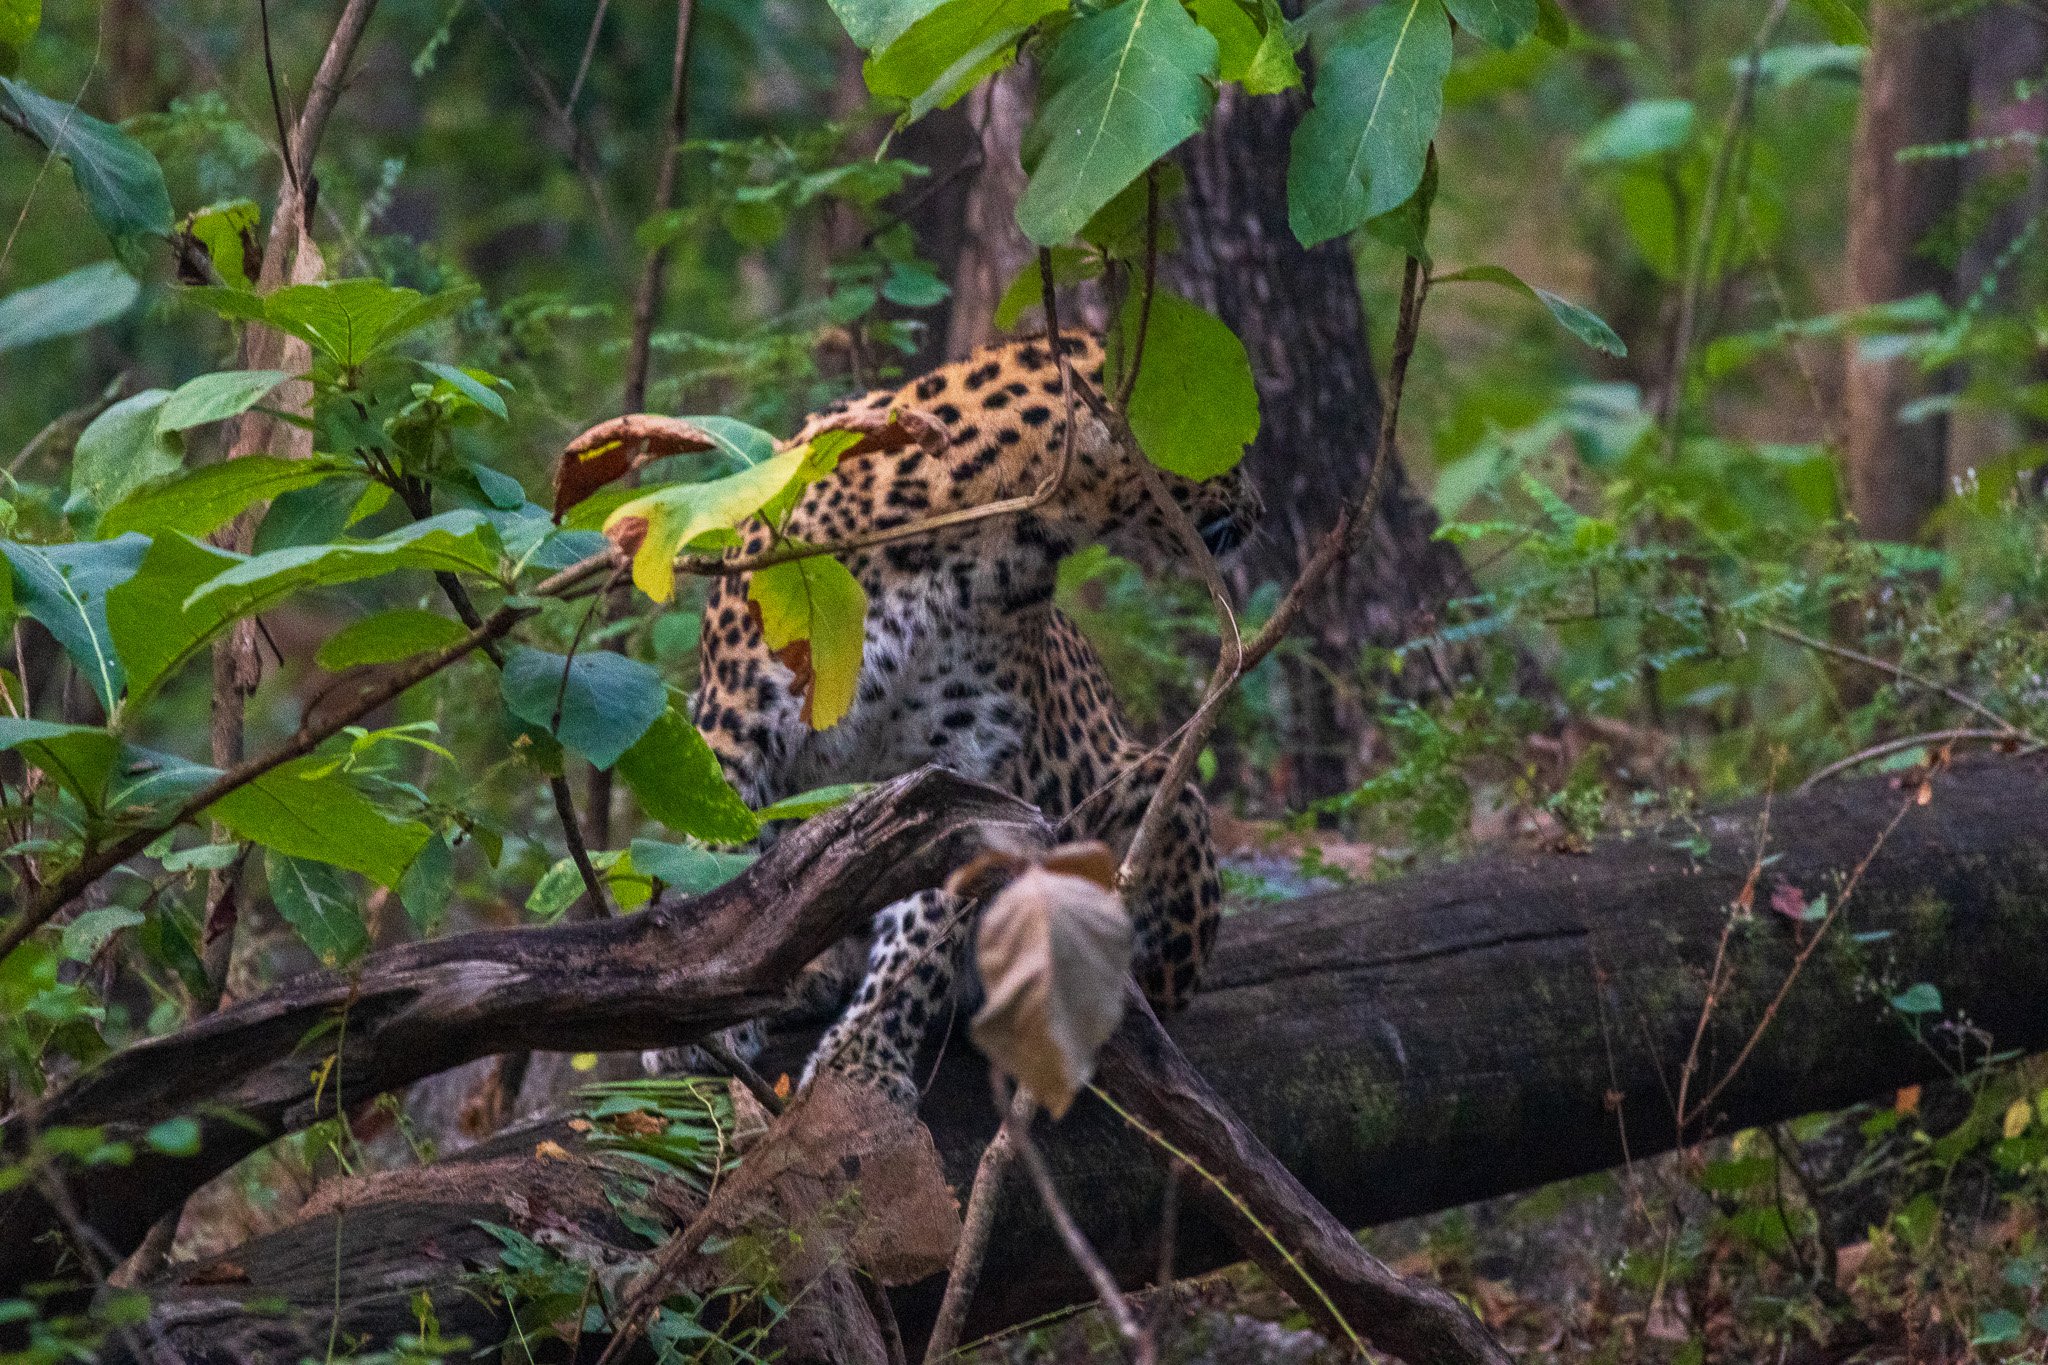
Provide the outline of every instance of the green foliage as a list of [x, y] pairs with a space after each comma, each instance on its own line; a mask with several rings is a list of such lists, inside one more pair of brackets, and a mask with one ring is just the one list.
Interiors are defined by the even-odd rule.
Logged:
[[1023, 153], [1032, 173], [1017, 206], [1017, 220], [1027, 237], [1046, 247], [1061, 243], [1078, 233], [1094, 214], [1151, 165], [1199, 130], [1211, 109], [1218, 56], [1217, 41], [1175, 0], [1126, 0], [1064, 27], [1045, 53], [1043, 109], [1026, 134]]
[[1315, 104], [1296, 130], [1288, 181], [1290, 225], [1304, 245], [1312, 245], [1354, 231], [1371, 219], [1399, 208], [1421, 185], [1429, 146], [1441, 115], [1443, 83], [1452, 61], [1451, 29], [1440, 0], [1395, 0], [1371, 9], [1336, 34], [1321, 59], [1323, 75], [1317, 83]]
[[[131, 257], [139, 254], [145, 239], [166, 237], [172, 228], [172, 210], [163, 174], [154, 157], [119, 129], [68, 104], [50, 98], [21, 83], [0, 74], [0, 120], [11, 124], [67, 163], [90, 216], [120, 252]], [[17, 33], [22, 25], [18, 7], [14, 22]]]
[[83, 266], [47, 283], [18, 291], [0, 299], [0, 353], [87, 331], [123, 316], [133, 308], [141, 292], [135, 278], [115, 262], [105, 261]]
[[[1210, 479], [1235, 467], [1259, 427], [1258, 398], [1245, 348], [1228, 327], [1207, 311], [1163, 289], [1154, 293], [1146, 319], [1144, 349], [1127, 411], [1132, 432], [1146, 456], [1161, 467], [1191, 479]], [[1137, 337], [1142, 300], [1134, 294], [1123, 314], [1123, 337]], [[1113, 366], [1109, 382], [1117, 384], [1121, 367]]]

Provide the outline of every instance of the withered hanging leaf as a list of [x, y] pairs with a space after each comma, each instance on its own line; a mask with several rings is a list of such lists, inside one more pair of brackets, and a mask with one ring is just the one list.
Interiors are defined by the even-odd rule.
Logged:
[[945, 450], [950, 439], [944, 423], [935, 415], [919, 409], [898, 408], [881, 411], [853, 411], [813, 416], [790, 442], [791, 446], [804, 444], [827, 432], [842, 431], [859, 434], [861, 440], [838, 454], [841, 459], [861, 454], [901, 450], [915, 444], [931, 455]]
[[[971, 1024], [974, 1041], [1001, 1067], [1027, 1087], [1057, 1120], [1092, 1075], [1097, 1054], [1120, 1020], [1132, 946], [1132, 926], [1119, 898], [1092, 877], [1031, 867], [998, 893], [982, 913], [976, 943], [977, 961], [986, 991], [985, 1003]], [[1095, 855], [1068, 861], [1099, 869]]]
[[686, 420], [652, 414], [632, 414], [604, 421], [583, 432], [566, 447], [556, 467], [553, 486], [553, 513], [556, 520], [601, 488], [656, 459], [672, 455], [703, 452], [717, 448], [717, 443], [701, 428]]

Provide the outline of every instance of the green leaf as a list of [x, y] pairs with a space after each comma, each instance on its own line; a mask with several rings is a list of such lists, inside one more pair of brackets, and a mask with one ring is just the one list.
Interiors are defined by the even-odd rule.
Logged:
[[172, 210], [162, 171], [151, 153], [115, 126], [84, 113], [72, 105], [45, 96], [26, 86], [0, 75], [0, 113], [8, 113], [36, 141], [65, 159], [91, 217], [120, 250], [135, 252], [142, 237], [166, 237], [172, 228]]
[[1414, 194], [1398, 208], [1367, 221], [1363, 226], [1367, 234], [1428, 265], [1432, 259], [1426, 242], [1438, 186], [1438, 172], [1434, 160], [1426, 163], [1423, 179]]
[[164, 401], [156, 420], [159, 432], [181, 431], [236, 416], [253, 407], [290, 376], [276, 369], [217, 372], [199, 376], [183, 384]]
[[609, 651], [584, 652], [571, 658], [521, 645], [507, 654], [501, 678], [501, 696], [514, 715], [582, 754], [600, 769], [609, 769], [667, 710], [667, 691], [659, 673], [650, 666]]
[[206, 606], [240, 617], [266, 610], [272, 603], [309, 588], [350, 582], [403, 569], [439, 571], [495, 577], [499, 561], [499, 542], [494, 528], [483, 514], [472, 509], [458, 509], [429, 518], [372, 539], [283, 548], [262, 553], [235, 565], [193, 591], [186, 607]]
[[249, 257], [256, 251], [256, 233], [261, 221], [261, 210], [252, 200], [238, 199], [214, 204], [193, 212], [184, 220], [183, 227], [206, 252], [218, 275], [228, 286], [247, 289], [252, 282], [248, 269]]
[[205, 812], [240, 838], [296, 859], [309, 859], [356, 871], [389, 888], [396, 885], [431, 833], [423, 823], [392, 819], [342, 776], [321, 772], [331, 766], [331, 761], [314, 754], [282, 765], [213, 803]]
[[1302, 85], [1302, 74], [1296, 61], [1285, 14], [1277, 0], [1260, 0], [1264, 31], [1258, 46], [1239, 80], [1246, 92], [1253, 95], [1270, 95]]
[[322, 862], [284, 855], [272, 850], [265, 855], [266, 882], [275, 909], [326, 968], [344, 967], [362, 955], [369, 947], [368, 931], [347, 881], [334, 868]]
[[432, 935], [442, 919], [454, 891], [454, 869], [453, 854], [444, 838], [437, 836], [429, 837], [397, 886], [397, 894], [415, 929], [423, 936]]
[[[46, 283], [17, 291], [0, 300], [0, 353], [56, 338], [81, 333], [125, 315], [133, 307], [141, 291], [134, 277], [116, 262], [104, 261], [81, 267]], [[11, 0], [0, 0], [1, 12]]]
[[265, 295], [228, 287], [187, 288], [185, 296], [235, 320], [262, 322], [300, 338], [345, 370], [358, 368], [372, 356], [419, 329], [454, 313], [474, 299], [476, 290], [463, 286], [430, 296], [370, 278], [290, 285]]
[[1289, 222], [1298, 240], [1309, 247], [1349, 232], [1408, 201], [1422, 180], [1429, 146], [1441, 117], [1443, 84], [1453, 57], [1451, 30], [1440, 0], [1387, 0], [1338, 32], [1321, 61], [1314, 91], [1315, 102], [1294, 133], [1288, 177]]
[[558, 919], [585, 891], [580, 869], [571, 858], [563, 857], [552, 865], [536, 883], [525, 903], [525, 908], [546, 920]]
[[318, 457], [305, 460], [253, 455], [192, 469], [129, 493], [103, 516], [96, 529], [103, 538], [135, 530], [159, 536], [176, 531], [199, 537], [210, 533], [256, 503], [342, 475], [360, 473], [351, 463]]
[[21, 54], [38, 31], [41, 15], [41, 0], [0, 0], [0, 75], [12, 75], [17, 68]]
[[1537, 29], [1539, 18], [1537, 0], [1444, 0], [1455, 20], [1470, 33], [1500, 48], [1512, 48]]
[[1238, 0], [1193, 0], [1189, 7], [1196, 21], [1215, 38], [1218, 48], [1217, 80], [1227, 82], [1241, 81], [1263, 39], [1260, 25]]
[[469, 632], [460, 621], [438, 613], [414, 608], [395, 608], [354, 621], [319, 646], [315, 659], [320, 667], [332, 673], [359, 666], [393, 662], [447, 646], [464, 637]]
[[1095, 212], [1152, 164], [1200, 130], [1212, 109], [1218, 54], [1216, 39], [1198, 25], [1177, 0], [1123, 0], [1120, 4], [1071, 24], [1058, 34], [1044, 60], [1040, 88], [1049, 92], [1025, 137], [1025, 158], [1033, 168], [1016, 210], [1017, 223], [1031, 240], [1046, 247], [1074, 238]]
[[934, 108], [948, 107], [981, 79], [1009, 62], [1016, 41], [1032, 26], [1049, 15], [1066, 10], [1066, 0], [948, 0], [927, 13], [863, 65], [864, 77], [873, 95], [912, 102], [904, 117], [913, 121]]
[[503, 421], [509, 420], [509, 414], [503, 398], [487, 380], [493, 378], [482, 371], [474, 371], [433, 361], [418, 361], [421, 367], [445, 382], [478, 406]]
[[169, 1156], [189, 1157], [197, 1154], [200, 1149], [201, 1131], [199, 1123], [190, 1116], [178, 1116], [155, 1123], [144, 1132], [144, 1142], [152, 1149]]
[[934, 306], [949, 297], [951, 289], [924, 264], [912, 262], [895, 262], [881, 287], [881, 295], [890, 302], [906, 308], [924, 308]]
[[11, 564], [17, 607], [41, 623], [67, 652], [105, 709], [111, 712], [126, 680], [108, 631], [107, 593], [133, 577], [150, 543], [143, 535], [127, 534], [112, 540], [40, 547], [0, 540], [0, 552]]
[[756, 854], [724, 852], [645, 839], [635, 839], [629, 850], [635, 872], [662, 882], [671, 889], [686, 895], [701, 895], [716, 889], [746, 870], [756, 859]]
[[90, 809], [98, 810], [119, 754], [119, 741], [106, 729], [13, 717], [0, 717], [0, 751], [15, 750], [26, 764], [43, 770], [51, 779], [80, 799]]
[[1999, 1345], [2019, 1341], [2024, 1329], [2024, 1322], [2017, 1314], [2005, 1309], [1995, 1309], [1982, 1313], [1978, 1320], [1977, 1332], [1970, 1340], [1970, 1346]]
[[1804, 5], [1817, 19], [1830, 41], [1839, 44], [1870, 45], [1869, 35], [1862, 21], [1845, 0], [1801, 0]]
[[734, 528], [776, 497], [803, 470], [809, 447], [801, 445], [722, 478], [667, 486], [627, 501], [615, 508], [605, 520], [606, 534], [613, 534], [621, 524], [637, 518], [646, 521], [645, 533], [632, 561], [634, 583], [653, 600], [665, 603], [674, 592], [674, 557], [693, 541], [708, 532]]
[[874, 51], [888, 47], [915, 23], [940, 6], [942, 0], [829, 0], [830, 7], [855, 43], [865, 50]]
[[864, 647], [866, 593], [852, 573], [830, 555], [816, 555], [755, 570], [750, 577], [748, 599], [760, 610], [762, 635], [771, 650], [790, 668], [803, 695], [801, 718], [815, 730], [825, 730], [842, 718], [855, 700]]
[[[1153, 299], [1141, 367], [1128, 404], [1128, 420], [1142, 450], [1156, 465], [1187, 478], [1202, 481], [1235, 467], [1259, 429], [1258, 398], [1245, 348], [1227, 325], [1198, 306], [1160, 289]], [[1136, 338], [1139, 297], [1134, 291], [1123, 312], [1124, 335]]]
[[805, 819], [838, 806], [872, 787], [872, 783], [845, 783], [825, 786], [782, 799], [756, 812], [756, 819], [765, 824], [771, 821], [791, 819]]
[[263, 513], [252, 549], [259, 554], [290, 547], [328, 543], [336, 538], [361, 515], [376, 510], [369, 505], [373, 498], [388, 496], [388, 489], [363, 479], [359, 468], [339, 470], [336, 477], [279, 493]]
[[[997, 329], [1007, 331], [1014, 328], [1025, 310], [1042, 304], [1043, 280], [1035, 260], [1021, 268], [1007, 287], [994, 313], [993, 324]], [[1054, 285], [1069, 285], [1098, 277], [1104, 272], [1101, 257], [1081, 247], [1059, 246], [1050, 249]]]
[[1542, 303], [1560, 325], [1582, 342], [1609, 355], [1618, 357], [1627, 355], [1626, 345], [1607, 323], [1591, 311], [1547, 291], [1531, 286], [1506, 269], [1495, 266], [1478, 266], [1434, 277], [1432, 285], [1457, 282], [1489, 282], [1512, 289]]
[[618, 760], [618, 775], [634, 793], [644, 812], [670, 829], [715, 844], [747, 843], [759, 833], [759, 823], [728, 782], [714, 753], [683, 710], [680, 697], [672, 694], [669, 707]]
[[97, 509], [108, 508], [142, 485], [178, 471], [182, 466], [183, 441], [175, 432], [159, 430], [158, 419], [172, 394], [162, 389], [147, 389], [110, 406], [91, 422], [78, 439], [71, 472], [71, 494]]
[[1538, 17], [1535, 33], [1541, 40], [1556, 47], [1563, 48], [1570, 44], [1572, 33], [1571, 21], [1558, 0], [1538, 0]]
[[1595, 127], [1585, 137], [1571, 155], [1571, 164], [1579, 168], [1632, 163], [1679, 149], [1690, 139], [1698, 116], [1692, 102], [1682, 99], [1637, 100]]
[[242, 561], [240, 556], [174, 532], [160, 535], [149, 547], [137, 573], [107, 593], [105, 614], [113, 644], [127, 670], [130, 708], [143, 705], [178, 668], [197, 654], [235, 616], [219, 607], [188, 607], [185, 602], [195, 588]]
[[89, 962], [120, 930], [143, 923], [146, 917], [130, 907], [109, 906], [82, 912], [64, 926], [60, 943], [60, 953], [67, 959], [77, 962]]
[[1944, 1007], [1942, 994], [1937, 987], [1929, 983], [1915, 983], [1904, 991], [1890, 998], [1890, 1003], [1895, 1010], [1908, 1015], [1939, 1014]]

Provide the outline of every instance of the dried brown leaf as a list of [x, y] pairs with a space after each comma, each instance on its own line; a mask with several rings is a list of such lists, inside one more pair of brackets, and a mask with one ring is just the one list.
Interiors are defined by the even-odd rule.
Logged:
[[1036, 867], [1022, 873], [993, 898], [981, 916], [975, 951], [985, 990], [985, 1003], [971, 1024], [974, 1040], [995, 1062], [1027, 1087], [1057, 1120], [1092, 1075], [1097, 1054], [1120, 1020], [1130, 961], [1133, 928], [1118, 896], [1093, 879]]
[[631, 414], [596, 424], [570, 442], [557, 463], [553, 485], [553, 511], [556, 519], [606, 485], [660, 457], [713, 450], [716, 445], [702, 429], [681, 419], [651, 414]]
[[950, 439], [944, 423], [935, 415], [918, 409], [899, 408], [883, 411], [851, 411], [812, 417], [788, 444], [792, 447], [806, 443], [827, 432], [842, 431], [860, 434], [861, 439], [839, 455], [841, 459], [863, 454], [902, 450], [914, 444], [931, 454], [938, 454], [946, 448]]

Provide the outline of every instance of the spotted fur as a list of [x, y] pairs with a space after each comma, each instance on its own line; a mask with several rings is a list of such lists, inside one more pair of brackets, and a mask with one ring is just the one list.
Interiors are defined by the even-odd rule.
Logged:
[[[842, 557], [870, 598], [862, 673], [854, 706], [835, 727], [814, 732], [803, 722], [791, 672], [767, 650], [748, 608], [745, 577], [716, 580], [704, 613], [696, 719], [740, 793], [756, 806], [826, 783], [885, 779], [932, 762], [1030, 799], [1056, 821], [1072, 815], [1069, 835], [1126, 847], [1160, 779], [1163, 763], [1132, 738], [1093, 648], [1052, 602], [1059, 560], [1097, 540], [1145, 564], [1186, 567], [1181, 543], [1125, 452], [1077, 398], [1075, 441], [1062, 491], [1032, 512], [977, 521]], [[790, 535], [819, 544], [1036, 491], [1057, 468], [1067, 431], [1059, 368], [1043, 338], [985, 349], [894, 390], [869, 393], [820, 414], [917, 409], [944, 424], [945, 448], [855, 454], [806, 492], [787, 524]], [[851, 1073], [914, 1105], [913, 1060], [926, 1030], [950, 995], [967, 937], [964, 908], [941, 890], [892, 905], [877, 918], [866, 972], [853, 1002], [811, 1061]], [[1191, 997], [1213, 938], [1221, 897], [1205, 804], [1192, 784], [1176, 795], [1169, 831], [1127, 895], [1136, 930], [1135, 971], [1155, 1003], [1174, 1009]], [[1247, 485], [1233, 475], [1203, 484], [1167, 475], [1164, 482], [1213, 544], [1234, 544], [1258, 512]], [[1095, 338], [1062, 337], [1077, 378], [1099, 384], [1103, 357]], [[756, 527], [740, 554], [764, 548], [768, 532]]]

